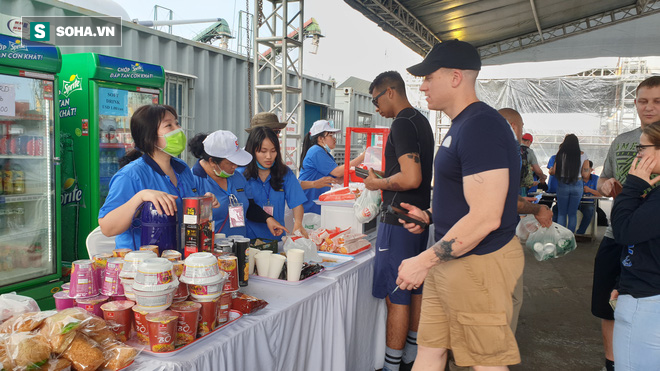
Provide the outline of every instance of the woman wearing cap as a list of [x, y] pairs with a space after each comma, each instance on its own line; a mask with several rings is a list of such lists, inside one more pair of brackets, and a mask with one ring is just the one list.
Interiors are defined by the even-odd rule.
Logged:
[[253, 199], [246, 181], [242, 174], [236, 171], [237, 166], [246, 166], [252, 159], [252, 155], [239, 147], [237, 137], [229, 131], [219, 130], [209, 134], [199, 134], [189, 141], [189, 150], [199, 161], [194, 165], [192, 170], [198, 189], [203, 192], [210, 192], [215, 195], [221, 207], [213, 208], [213, 218], [215, 222], [215, 232], [230, 235], [237, 235], [248, 236], [246, 225], [246, 217], [274, 235], [281, 235], [286, 229], [256, 204]]
[[[282, 158], [279, 141], [276, 134], [270, 129], [266, 127], [256, 127], [250, 133], [245, 148], [253, 157], [252, 161], [243, 169], [243, 173], [248, 182], [248, 187], [256, 203], [276, 219], [279, 223], [284, 224], [284, 212], [287, 205], [293, 211], [294, 219], [294, 231], [298, 231], [307, 238], [307, 233], [303, 227], [302, 220], [304, 212], [303, 207], [306, 198], [295, 175], [285, 164]], [[248, 235], [252, 238], [272, 238], [280, 240], [280, 236], [274, 236], [261, 224], [248, 221]]]
[[[169, 215], [178, 214], [178, 221], [182, 222], [182, 197], [202, 196], [202, 192], [197, 189], [190, 169], [183, 160], [176, 158], [185, 148], [186, 137], [177, 121], [177, 113], [173, 107], [165, 105], [146, 105], [137, 109], [131, 118], [130, 123], [131, 133], [136, 147], [119, 161], [123, 167], [111, 178], [108, 195], [99, 212], [99, 225], [104, 236], [116, 236], [116, 248], [129, 248], [134, 249], [141, 244], [141, 228], [130, 228], [136, 211], [143, 202], [152, 202], [157, 211]], [[214, 196], [214, 207], [218, 206]]]
[[[301, 162], [299, 179], [301, 182], [306, 181], [315, 181], [324, 177], [329, 176], [336, 178], [342, 178], [344, 171], [344, 165], [338, 166], [330, 151], [336, 147], [336, 140], [335, 133], [341, 129], [335, 129], [327, 120], [319, 120], [314, 123], [304, 139], [301, 157]], [[308, 200], [304, 204], [304, 211], [320, 214], [321, 210], [320, 206], [314, 203], [321, 194], [329, 190], [329, 186], [320, 188], [306, 189], [304, 192]], [[356, 158], [350, 161], [350, 166], [355, 166], [360, 164], [364, 158], [364, 152]]]

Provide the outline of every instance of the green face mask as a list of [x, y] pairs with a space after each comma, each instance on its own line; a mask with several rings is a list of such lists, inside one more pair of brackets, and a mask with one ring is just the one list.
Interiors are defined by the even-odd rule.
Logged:
[[186, 142], [186, 138], [185, 134], [181, 128], [180, 128], [159, 137], [164, 137], [166, 140], [166, 146], [163, 148], [156, 147], [162, 151], [174, 157], [176, 157], [184, 151]]
[[221, 169], [220, 168], [220, 172], [216, 171], [218, 170], [213, 169], [215, 175], [222, 178], [228, 178], [234, 175], [234, 173], [230, 174]]

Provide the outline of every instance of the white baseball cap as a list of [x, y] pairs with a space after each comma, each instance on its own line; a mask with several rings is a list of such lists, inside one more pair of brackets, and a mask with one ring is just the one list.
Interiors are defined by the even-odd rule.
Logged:
[[238, 139], [231, 131], [219, 130], [208, 135], [203, 142], [205, 152], [211, 156], [226, 159], [239, 166], [245, 166], [252, 161], [252, 155], [243, 149], [239, 147]]
[[324, 132], [338, 132], [342, 129], [335, 129], [329, 121], [325, 120], [319, 120], [315, 122], [314, 123], [309, 132], [311, 136], [315, 136]]

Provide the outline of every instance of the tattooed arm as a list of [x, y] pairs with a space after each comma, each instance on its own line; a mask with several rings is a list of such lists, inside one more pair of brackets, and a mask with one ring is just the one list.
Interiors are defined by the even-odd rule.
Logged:
[[418, 153], [408, 153], [399, 157], [398, 160], [401, 170], [402, 171], [389, 177], [382, 179], [377, 178], [372, 172], [364, 181], [366, 188], [371, 190], [382, 189], [380, 190], [403, 191], [419, 188], [422, 180], [422, 175], [420, 157]]
[[460, 257], [474, 248], [490, 233], [499, 227], [508, 191], [509, 181], [509, 169], [495, 169], [463, 177], [463, 192], [469, 208], [469, 212], [454, 224], [440, 241], [435, 244], [429, 249], [415, 257], [403, 261], [399, 268], [397, 283], [401, 289], [410, 289], [420, 285], [424, 280], [429, 269], [438, 264]]

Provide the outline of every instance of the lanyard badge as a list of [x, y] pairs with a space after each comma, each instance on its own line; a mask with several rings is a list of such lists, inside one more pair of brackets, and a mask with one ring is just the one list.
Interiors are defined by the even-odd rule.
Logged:
[[266, 204], [263, 206], [263, 210], [267, 213], [272, 216], [274, 216], [274, 205], [271, 204], [269, 200], [268, 200]]
[[243, 206], [232, 193], [229, 197], [228, 215], [230, 222], [230, 228], [240, 227], [244, 227], [245, 225]]

